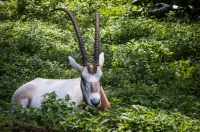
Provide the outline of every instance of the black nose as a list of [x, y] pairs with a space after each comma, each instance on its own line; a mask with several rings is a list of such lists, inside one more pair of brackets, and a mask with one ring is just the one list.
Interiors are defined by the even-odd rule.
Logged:
[[94, 98], [92, 99], [91, 100], [92, 104], [96, 107], [100, 104], [100, 99], [96, 99]]

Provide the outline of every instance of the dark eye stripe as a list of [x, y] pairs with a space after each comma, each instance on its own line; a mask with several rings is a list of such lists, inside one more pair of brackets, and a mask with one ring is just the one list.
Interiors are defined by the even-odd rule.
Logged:
[[83, 77], [81, 77], [83, 84], [86, 85], [85, 81]]

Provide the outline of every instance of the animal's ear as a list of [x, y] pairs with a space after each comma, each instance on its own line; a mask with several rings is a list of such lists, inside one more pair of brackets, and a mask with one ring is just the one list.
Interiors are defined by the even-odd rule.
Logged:
[[80, 73], [82, 72], [83, 67], [81, 66], [77, 63], [76, 62], [70, 55], [68, 58], [72, 67], [77, 71]]
[[101, 54], [99, 56], [99, 64], [101, 68], [102, 68], [102, 67], [104, 63], [104, 53], [102, 51]]

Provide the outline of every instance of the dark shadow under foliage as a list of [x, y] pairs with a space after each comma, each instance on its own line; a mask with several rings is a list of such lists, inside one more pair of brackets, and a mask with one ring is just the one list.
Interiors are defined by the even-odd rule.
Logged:
[[155, 16], [158, 18], [164, 18], [165, 22], [166, 20], [170, 21], [187, 22], [188, 20], [198, 22], [200, 21], [200, 1], [198, 0], [176, 0], [146, 0], [148, 1], [140, 0], [135, 0], [130, 4], [137, 5], [141, 5], [145, 7], [137, 11], [143, 11], [150, 16]]

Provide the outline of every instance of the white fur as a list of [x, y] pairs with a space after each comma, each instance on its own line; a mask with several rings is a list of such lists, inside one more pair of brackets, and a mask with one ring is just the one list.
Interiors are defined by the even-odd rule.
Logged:
[[80, 68], [80, 65], [77, 63], [76, 62], [70, 55], [68, 58], [72, 67], [75, 69], [76, 69], [77, 72], [78, 70], [79, 74], [81, 72], [79, 68]]
[[26, 99], [22, 99], [21, 102], [23, 108], [26, 108], [27, 107], [29, 102], [28, 98], [24, 98]]
[[76, 105], [78, 105], [80, 101], [81, 101], [83, 97], [82, 98], [82, 93], [80, 89], [80, 78], [65, 80], [46, 79], [41, 78], [34, 79], [32, 83], [40, 84], [38, 85], [38, 89], [34, 96], [30, 105], [30, 107], [34, 107], [39, 108], [42, 100], [43, 100], [43, 98], [42, 96], [46, 93], [55, 92], [59, 99], [60, 98], [66, 98], [64, 97], [68, 94], [70, 96], [71, 100], [72, 101], [76, 103]]
[[[54, 92], [54, 90], [58, 97], [59, 98], [63, 98], [67, 95], [69, 95], [71, 99], [71, 102], [75, 102], [77, 106], [83, 98], [83, 94], [84, 94], [88, 104], [91, 106], [93, 106], [92, 102], [91, 104], [91, 99], [95, 99], [93, 100], [96, 101], [100, 100], [100, 82], [99, 82], [102, 76], [102, 73], [100, 67], [104, 66], [103, 65], [104, 61], [104, 52], [99, 55], [100, 59], [99, 57], [100, 68], [99, 66], [97, 72], [97, 73], [93, 75], [89, 74], [86, 67], [82, 67], [78, 64], [76, 62], [72, 57], [68, 56], [71, 65], [74, 68], [79, 72], [86, 81], [86, 87], [87, 85], [86, 91], [82, 92], [80, 85], [84, 86], [82, 85], [84, 84], [80, 84], [81, 80], [80, 78], [70, 79], [62, 79], [64, 80], [56, 79], [51, 79], [37, 78], [23, 85], [16, 90], [12, 97], [12, 101], [23, 105], [23, 107], [29, 107], [40, 108], [42, 100], [43, 100], [43, 95], [47, 93]], [[98, 85], [98, 93], [92, 93], [91, 95], [91, 92], [89, 88], [90, 86], [90, 82], [96, 82]], [[102, 104], [100, 103], [98, 107]]]
[[[98, 67], [97, 72], [96, 74], [92, 75], [87, 72], [87, 67], [84, 67], [83, 69], [82, 76], [86, 81], [87, 79], [86, 84], [86, 88], [82, 83], [82, 89], [83, 93], [85, 96], [87, 102], [90, 106], [94, 106], [91, 102], [92, 99], [99, 100], [100, 100], [100, 88], [101, 88], [100, 84], [100, 80], [102, 76], [102, 70], [101, 72], [100, 67]], [[97, 93], [93, 93], [89, 92], [90, 90], [90, 82], [95, 82], [97, 83], [98, 95]], [[98, 107], [102, 104], [100, 103], [97, 107]]]

